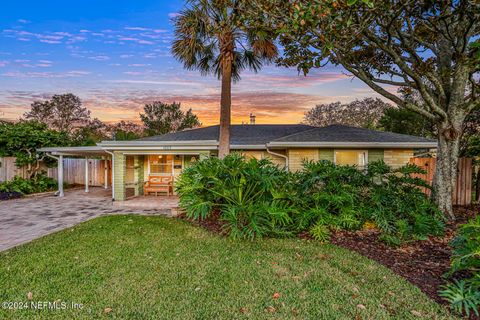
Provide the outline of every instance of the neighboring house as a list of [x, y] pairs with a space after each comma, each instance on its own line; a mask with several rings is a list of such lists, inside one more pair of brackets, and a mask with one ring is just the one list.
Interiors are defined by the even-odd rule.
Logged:
[[[337, 164], [363, 167], [369, 162], [382, 159], [389, 165], [396, 167], [406, 164], [413, 157], [415, 149], [429, 149], [436, 148], [436, 141], [419, 137], [338, 125], [323, 127], [315, 127], [300, 124], [296, 125], [231, 125], [231, 150], [243, 153], [246, 157], [268, 158], [277, 164], [293, 171], [301, 169], [303, 160], [328, 160]], [[141, 194], [144, 181], [152, 175], [177, 177], [190, 163], [199, 159], [217, 154], [218, 144], [219, 126], [211, 126], [129, 141], [103, 141], [95, 147], [60, 148], [46, 148], [39, 150], [59, 156], [110, 156], [113, 160], [113, 192], [112, 197], [116, 200], [125, 200], [127, 196]]]

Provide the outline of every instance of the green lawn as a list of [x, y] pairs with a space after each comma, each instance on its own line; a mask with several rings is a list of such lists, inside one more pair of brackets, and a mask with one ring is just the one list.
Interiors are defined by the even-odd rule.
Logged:
[[0, 318], [30, 318], [59, 319], [74, 318], [174, 319], [354, 319], [358, 315], [358, 319], [448, 319], [449, 315], [445, 308], [431, 301], [418, 289], [380, 265], [357, 254], [338, 247], [295, 239], [275, 240], [261, 240], [253, 242], [233, 241], [213, 235], [182, 221], [160, 217], [128, 216], [109, 216], [99, 218], [0, 254], [0, 301], [27, 301], [28, 292], [32, 292], [32, 301], [83, 303], [83, 309], [47, 310], [0, 310]]

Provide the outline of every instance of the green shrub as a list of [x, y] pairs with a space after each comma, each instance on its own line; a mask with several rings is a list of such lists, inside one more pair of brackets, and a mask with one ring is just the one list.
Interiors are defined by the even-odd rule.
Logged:
[[466, 270], [479, 273], [480, 269], [480, 215], [460, 227], [457, 235], [452, 242], [453, 251], [452, 260], [452, 272]]
[[301, 206], [300, 213], [297, 217], [297, 225], [300, 230], [308, 229], [314, 237], [324, 239], [326, 234], [325, 229], [358, 230], [367, 222], [372, 223], [382, 232], [380, 239], [390, 245], [396, 246], [407, 240], [423, 239], [431, 235], [440, 235], [444, 229], [444, 222], [442, 214], [425, 194], [421, 191], [420, 187], [430, 187], [421, 179], [412, 176], [423, 171], [420, 168], [410, 164], [394, 170], [382, 161], [373, 162], [369, 164], [366, 171], [362, 171], [352, 166], [337, 166], [327, 160], [319, 162], [305, 162], [303, 171], [296, 177], [301, 197], [295, 203]]
[[375, 225], [382, 233], [381, 239], [392, 245], [398, 245], [407, 240], [423, 239], [428, 236], [440, 234], [444, 229], [442, 215], [419, 188], [425, 186], [423, 180], [411, 176], [422, 171], [418, 168], [410, 164], [394, 171], [382, 162], [371, 163], [367, 171], [362, 171], [353, 166], [337, 166], [327, 161], [305, 162], [302, 172], [291, 173], [279, 168], [269, 161], [252, 159], [247, 160], [239, 154], [232, 154], [221, 160], [213, 157], [202, 160], [185, 169], [176, 184], [176, 189], [180, 197], [180, 206], [185, 210], [188, 217], [195, 219], [204, 219], [214, 212], [220, 212], [220, 219], [224, 224], [224, 230], [233, 238], [250, 238], [268, 236], [286, 236], [307, 231], [315, 238], [322, 241], [328, 241], [332, 230], [358, 230], [367, 223]]
[[56, 180], [50, 178], [43, 174], [40, 174], [31, 179], [27, 179], [16, 177], [13, 180], [6, 182], [0, 184], [0, 192], [17, 192], [23, 194], [28, 194], [44, 192], [53, 190], [56, 188], [57, 184]]
[[477, 219], [473, 219], [459, 228], [458, 233], [452, 242], [453, 252], [451, 260], [451, 268], [449, 277], [459, 272], [465, 273], [469, 276], [460, 280], [455, 280], [451, 283], [447, 284], [440, 292], [440, 296], [444, 297], [451, 305], [452, 309], [460, 313], [465, 313], [468, 317], [472, 311], [479, 317], [480, 299], [480, 215], [475, 218]]
[[176, 184], [176, 189], [180, 197], [180, 206], [185, 210], [188, 217], [196, 219], [204, 219], [217, 209], [221, 214], [220, 218], [224, 223], [224, 228], [233, 238], [248, 238], [261, 237], [267, 235], [290, 235], [289, 228], [291, 224], [291, 214], [296, 211], [285, 196], [290, 181], [288, 173], [280, 169], [268, 160], [246, 159], [241, 155], [234, 153], [221, 160], [213, 157], [202, 160], [185, 169]]
[[364, 213], [366, 219], [374, 222], [378, 229], [382, 231], [382, 239], [391, 244], [399, 244], [406, 240], [420, 240], [432, 235], [440, 235], [444, 229], [444, 218], [442, 214], [431, 200], [427, 198], [420, 188], [427, 188], [431, 187], [423, 179], [411, 177], [415, 174], [423, 173], [423, 170], [415, 165], [409, 164], [397, 169], [392, 169], [382, 161], [378, 161], [368, 165], [368, 171], [367, 176], [370, 181], [369, 195], [366, 199], [366, 203]]
[[[314, 162], [304, 162], [304, 169], [296, 176], [298, 189], [297, 193], [299, 196], [296, 202], [301, 208], [300, 213], [297, 217], [297, 226], [299, 230], [309, 229], [311, 234], [318, 238], [325, 238], [326, 233], [325, 228], [331, 228], [349, 230], [355, 230], [361, 227], [362, 221], [362, 207], [368, 181], [363, 173], [352, 166], [337, 166], [330, 162], [326, 161]], [[321, 230], [322, 236], [318, 235]]]

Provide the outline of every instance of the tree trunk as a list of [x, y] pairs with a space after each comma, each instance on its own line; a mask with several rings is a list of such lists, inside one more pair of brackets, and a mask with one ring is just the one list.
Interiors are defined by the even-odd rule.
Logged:
[[450, 128], [442, 129], [442, 126], [439, 126], [436, 171], [433, 184], [433, 191], [432, 196], [441, 211], [445, 213], [450, 219], [455, 219], [452, 202], [453, 191], [457, 181], [457, 174], [458, 162], [460, 139], [460, 135], [456, 133], [456, 131]]
[[476, 175], [475, 188], [475, 201], [478, 202], [479, 202], [480, 198], [480, 167], [477, 171]]
[[220, 114], [220, 121], [219, 144], [219, 158], [222, 159], [230, 153], [230, 135], [231, 113], [231, 94], [232, 72], [232, 65], [233, 53], [228, 53], [223, 60], [222, 67], [222, 78]]

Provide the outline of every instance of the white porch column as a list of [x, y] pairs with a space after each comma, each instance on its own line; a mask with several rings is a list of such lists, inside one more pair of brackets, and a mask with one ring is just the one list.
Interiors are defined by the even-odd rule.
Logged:
[[89, 168], [88, 157], [85, 157], [85, 192], [89, 192]]
[[108, 189], [108, 160], [106, 157], [104, 160], [104, 188], [107, 189]]
[[58, 172], [57, 176], [58, 184], [58, 196], [60, 197], [64, 197], [63, 180], [63, 155], [60, 155], [58, 159], [58, 163], [57, 168]]

